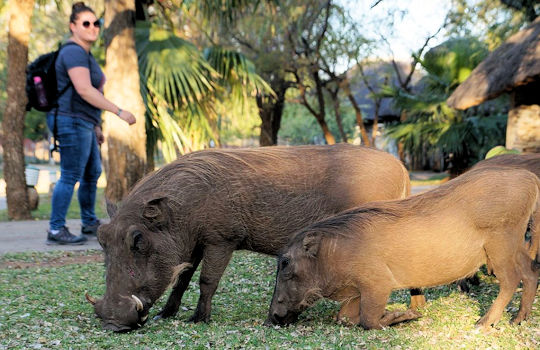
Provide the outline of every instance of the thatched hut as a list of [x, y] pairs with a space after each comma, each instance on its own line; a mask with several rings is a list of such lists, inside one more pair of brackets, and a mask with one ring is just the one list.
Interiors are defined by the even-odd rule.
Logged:
[[532, 24], [510, 37], [475, 68], [471, 74], [453, 93], [447, 100], [447, 104], [451, 107], [463, 110], [480, 104], [504, 93], [510, 93], [511, 103], [508, 119], [506, 141], [506, 148], [529, 152], [540, 152], [540, 16]]

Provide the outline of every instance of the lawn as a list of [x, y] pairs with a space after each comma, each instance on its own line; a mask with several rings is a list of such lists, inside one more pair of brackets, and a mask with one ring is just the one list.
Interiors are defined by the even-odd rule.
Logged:
[[447, 173], [434, 174], [426, 178], [420, 178], [418, 177], [413, 173], [410, 174], [411, 185], [414, 186], [438, 185], [439, 185], [448, 181], [450, 177]]
[[[92, 306], [85, 301], [84, 291], [96, 296], [103, 295], [105, 287], [102, 258], [99, 250], [80, 253], [19, 253], [0, 256], [0, 349], [22, 348], [73, 348], [96, 349], [107, 348], [162, 349], [179, 348], [198, 349], [213, 348], [302, 349], [415, 348], [463, 348], [477, 349], [540, 348], [540, 291], [538, 291], [532, 314], [528, 321], [517, 327], [509, 325], [510, 313], [505, 312], [502, 321], [488, 334], [480, 333], [474, 326], [475, 321], [485, 312], [495, 297], [498, 289], [493, 277], [481, 275], [481, 284], [468, 295], [460, 293], [454, 285], [427, 290], [428, 305], [421, 310], [424, 316], [418, 320], [381, 330], [365, 331], [358, 327], [335, 324], [333, 318], [339, 306], [331, 301], [321, 301], [302, 315], [298, 323], [287, 328], [269, 327], [263, 326], [271, 296], [275, 275], [275, 262], [273, 258], [249, 252], [236, 252], [221, 282], [213, 301], [212, 321], [208, 324], [186, 323], [197, 303], [198, 285], [193, 281], [184, 298], [181, 310], [175, 318], [156, 322], [151, 320], [141, 329], [125, 334], [117, 334], [101, 330], [100, 323], [94, 316]], [[395, 291], [388, 304], [390, 309], [404, 309], [409, 299], [407, 291]], [[513, 313], [518, 306], [519, 291], [506, 309]], [[156, 314], [165, 301], [163, 296], [150, 312], [150, 318]], [[198, 281], [198, 273], [192, 280]]]

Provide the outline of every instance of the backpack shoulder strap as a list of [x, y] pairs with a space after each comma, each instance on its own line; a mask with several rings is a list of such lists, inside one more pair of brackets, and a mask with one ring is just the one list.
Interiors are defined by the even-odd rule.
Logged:
[[[72, 82], [69, 78], [69, 81], [67, 85], [58, 93], [57, 98], [59, 98], [72, 86], [73, 86]], [[73, 45], [79, 45], [74, 42], [70, 41], [67, 41], [67, 42], [61, 45], [60, 46], [57, 53], [57, 57], [59, 55], [61, 50], [65, 47]]]

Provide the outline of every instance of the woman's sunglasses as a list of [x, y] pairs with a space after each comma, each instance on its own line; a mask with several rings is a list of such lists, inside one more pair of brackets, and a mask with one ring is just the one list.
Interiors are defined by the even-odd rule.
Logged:
[[92, 23], [90, 22], [91, 21], [83, 21], [82, 23], [83, 27], [88, 28], [89, 28], [91, 24], [93, 24], [94, 27], [99, 28], [100, 28], [101, 24], [102, 23], [98, 20]]

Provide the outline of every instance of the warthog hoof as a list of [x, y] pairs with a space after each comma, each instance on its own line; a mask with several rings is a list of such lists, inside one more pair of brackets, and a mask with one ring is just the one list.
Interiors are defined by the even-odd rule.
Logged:
[[165, 308], [164, 308], [152, 319], [156, 321], [158, 320], [173, 317], [177, 314], [177, 310], [173, 310]]
[[188, 322], [194, 323], [205, 322], [203, 323], [208, 323], [210, 320], [210, 315], [202, 315], [196, 312], [188, 319]]

